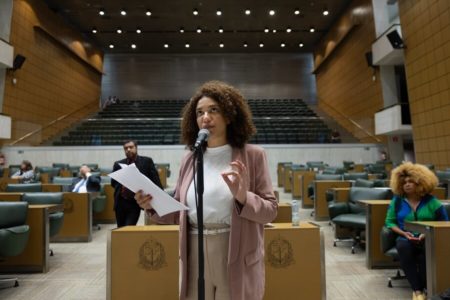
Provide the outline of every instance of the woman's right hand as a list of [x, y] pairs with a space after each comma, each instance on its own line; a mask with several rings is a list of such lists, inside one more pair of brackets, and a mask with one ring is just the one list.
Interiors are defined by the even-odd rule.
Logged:
[[418, 243], [420, 240], [420, 238], [418, 237], [416, 237], [410, 232], [405, 231], [405, 238], [412, 242]]
[[142, 190], [139, 190], [135, 195], [134, 197], [137, 203], [141, 208], [145, 210], [149, 210], [152, 209], [151, 200], [153, 199], [152, 195], [148, 194], [144, 194]]

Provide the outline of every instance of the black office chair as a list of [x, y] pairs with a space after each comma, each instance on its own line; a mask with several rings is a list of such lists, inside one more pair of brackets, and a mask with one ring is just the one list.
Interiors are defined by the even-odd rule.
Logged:
[[[381, 250], [386, 256], [390, 257], [395, 261], [399, 261], [399, 257], [398, 252], [395, 246], [396, 242], [397, 234], [390, 229], [384, 226], [380, 232]], [[392, 281], [406, 279], [406, 276], [401, 274], [400, 267], [397, 271], [395, 276], [388, 277], [388, 287], [393, 288]]]

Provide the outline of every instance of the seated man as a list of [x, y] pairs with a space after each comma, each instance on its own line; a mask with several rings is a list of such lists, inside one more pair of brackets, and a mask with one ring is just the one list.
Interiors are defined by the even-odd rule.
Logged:
[[33, 167], [30, 161], [26, 160], [23, 160], [20, 167], [20, 170], [15, 173], [10, 177], [13, 179], [18, 179], [20, 183], [30, 183], [34, 182], [35, 176], [34, 172]]
[[97, 175], [92, 175], [89, 167], [85, 165], [84, 165], [80, 167], [79, 173], [79, 177], [75, 178], [74, 179], [70, 188], [70, 191], [75, 192], [81, 193], [92, 192], [96, 192], [100, 191], [100, 189], [101, 177]]

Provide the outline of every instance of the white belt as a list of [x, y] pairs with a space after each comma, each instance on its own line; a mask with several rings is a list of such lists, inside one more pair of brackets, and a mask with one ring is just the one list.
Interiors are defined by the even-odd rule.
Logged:
[[[228, 227], [224, 228], [214, 228], [210, 229], [204, 228], [203, 230], [203, 234], [206, 235], [216, 235], [221, 233], [230, 232], [230, 228]], [[191, 234], [198, 234], [198, 229], [196, 228], [192, 228], [190, 231]]]

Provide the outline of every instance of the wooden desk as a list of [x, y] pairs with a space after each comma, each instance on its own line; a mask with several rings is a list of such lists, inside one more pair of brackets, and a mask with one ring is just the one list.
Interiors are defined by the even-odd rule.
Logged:
[[157, 169], [160, 180], [163, 188], [166, 188], [167, 186], [167, 179], [168, 171], [167, 167], [163, 166], [158, 166]]
[[269, 300], [281, 299], [285, 300], [310, 299], [326, 299], [325, 269], [324, 248], [324, 239], [319, 227], [305, 222], [301, 222], [299, 227], [292, 227], [291, 223], [274, 223], [275, 228], [265, 228], [265, 266], [266, 278], [265, 295], [264, 299]]
[[41, 272], [46, 273], [49, 269], [49, 213], [63, 210], [63, 205], [29, 205], [26, 224], [30, 226], [30, 232], [27, 246], [21, 254], [17, 256], [8, 258], [8, 259], [0, 263], [0, 272], [10, 272], [14, 273], [21, 272]]
[[278, 203], [278, 209], [276, 218], [271, 222], [274, 223], [290, 223], [292, 218], [292, 214], [291, 205], [290, 203]]
[[43, 183], [42, 186], [42, 192], [62, 192], [63, 190], [62, 186], [61, 184]]
[[107, 299], [156, 299], [178, 299], [179, 287], [179, 255], [178, 232], [179, 230], [177, 225], [167, 225], [163, 226], [154, 225], [150, 226], [130, 226], [124, 227], [111, 231], [108, 237], [107, 256]]
[[368, 269], [396, 267], [399, 266], [399, 262], [394, 262], [391, 257], [386, 256], [381, 250], [380, 232], [385, 223], [386, 214], [391, 200], [360, 200], [359, 202], [367, 207], [366, 218], [366, 247], [365, 251], [366, 257], [366, 265]]
[[57, 235], [50, 240], [53, 242], [90, 242], [92, 239], [92, 196], [88, 193], [71, 193], [63, 193], [64, 209], [64, 221], [61, 229]]
[[285, 165], [289, 164], [293, 164], [290, 162], [279, 162], [277, 165], [277, 179], [278, 187], [282, 187], [284, 186], [285, 174]]
[[104, 185], [104, 189], [106, 197], [106, 205], [104, 211], [100, 213], [94, 213], [94, 219], [96, 224], [112, 224], [116, 223], [116, 219], [114, 209], [114, 188], [109, 184]]
[[0, 192], [0, 201], [21, 201], [21, 200], [23, 193], [19, 193], [13, 192], [15, 193]]
[[284, 188], [284, 192], [288, 193], [291, 192], [292, 187], [291, 174], [292, 164], [290, 164], [284, 166], [284, 185], [283, 183]]
[[426, 254], [427, 291], [430, 296], [433, 296], [441, 293], [450, 286], [450, 258], [449, 260], [450, 246], [449, 240], [450, 234], [450, 222], [440, 221], [434, 221], [432, 222], [419, 222], [405, 223], [405, 229], [415, 232], [424, 233], [426, 236], [425, 242]]
[[8, 184], [15, 184], [19, 183], [19, 180], [17, 179], [12, 179], [7, 177], [3, 177], [1, 178], [0, 179], [0, 192], [5, 192]]
[[352, 182], [348, 181], [343, 181], [328, 180], [324, 181], [314, 181], [315, 195], [314, 210], [315, 214], [314, 216], [316, 221], [329, 220], [328, 203], [326, 200], [326, 192], [328, 189], [339, 188], [350, 188]]
[[312, 183], [315, 178], [315, 174], [317, 174], [313, 171], [298, 171], [297, 175], [293, 179], [293, 185], [299, 185], [299, 194], [301, 195], [302, 203], [302, 208], [312, 208], [314, 205], [313, 199], [311, 199], [308, 195], [308, 187], [310, 183]]

